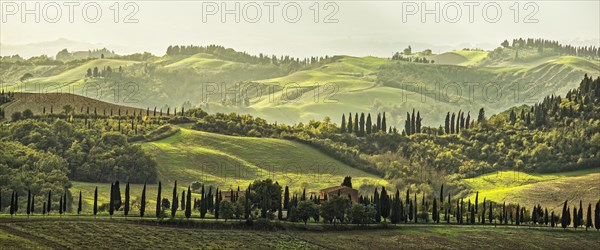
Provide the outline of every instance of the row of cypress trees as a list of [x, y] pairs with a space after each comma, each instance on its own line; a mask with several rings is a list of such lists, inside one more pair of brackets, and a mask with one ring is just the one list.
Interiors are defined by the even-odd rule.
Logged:
[[[496, 219], [493, 214], [494, 203], [483, 200], [481, 213], [479, 213], [479, 192], [476, 193], [475, 202], [467, 201], [467, 209], [463, 208], [466, 204], [462, 198], [456, 200], [456, 209], [452, 212], [451, 193], [447, 194], [448, 200], [444, 202], [443, 184], [440, 189], [439, 206], [438, 200], [435, 196], [431, 199], [432, 205], [430, 210], [429, 200], [423, 195], [419, 206], [416, 192], [411, 200], [410, 195], [410, 190], [407, 190], [404, 202], [400, 197], [400, 192], [397, 188], [395, 195], [391, 196], [383, 186], [380, 193], [376, 187], [373, 196], [367, 197], [360, 196], [358, 200], [360, 204], [374, 206], [376, 213], [374, 222], [380, 223], [382, 217], [385, 222], [389, 218], [391, 223], [419, 223], [419, 219], [429, 222], [429, 211], [431, 211], [431, 218], [434, 223], [440, 223], [442, 212], [444, 216], [443, 220], [449, 223], [452, 214], [458, 224], [476, 224], [476, 219], [480, 224], [491, 223], [508, 224], [509, 220], [516, 225], [523, 224], [526, 208], [519, 205], [514, 208], [502, 203], [502, 211]], [[177, 190], [177, 181], [173, 188], [173, 201], [171, 209], [171, 218], [175, 217], [181, 199], [181, 208], [186, 218], [191, 218], [192, 209], [198, 209], [203, 219], [209, 209], [213, 211], [215, 219], [219, 219], [219, 206], [223, 198], [217, 187], [213, 200], [212, 189], [206, 195], [204, 185], [201, 188], [201, 200], [195, 200], [192, 206], [191, 189], [188, 185], [187, 192], [183, 190], [180, 200]], [[566, 228], [571, 224], [575, 229], [580, 227], [600, 229], [600, 200], [596, 203], [594, 213], [595, 220], [592, 219], [592, 205], [588, 204], [586, 217], [584, 221], [584, 207], [580, 199], [579, 209], [574, 205], [572, 213], [567, 201], [564, 202], [560, 223], [562, 228]], [[110, 217], [123, 206], [123, 214], [128, 217], [130, 210], [130, 186], [127, 182], [125, 189], [125, 202], [121, 202], [120, 185], [117, 181], [111, 185], [108, 209]], [[553, 227], [558, 225], [559, 217], [538, 205], [531, 210], [531, 224], [549, 225]], [[279, 200], [278, 219], [282, 219], [282, 208], [289, 209], [298, 198], [290, 199], [289, 189], [286, 185], [283, 200]], [[11, 216], [19, 212], [19, 192], [13, 191], [11, 195], [10, 212]], [[26, 212], [28, 216], [35, 212], [35, 196], [28, 190]], [[67, 213], [68, 196], [66, 190], [59, 198], [59, 215]], [[145, 217], [146, 191], [146, 183], [142, 190], [139, 217]], [[47, 202], [43, 202], [42, 214], [50, 214], [52, 207], [52, 194], [49, 190]], [[245, 196], [244, 219], [249, 218], [250, 211], [249, 190], [247, 188]], [[94, 190], [93, 215], [96, 216], [98, 212], [98, 187]], [[156, 218], [164, 218], [164, 213], [161, 202], [157, 202], [156, 209]], [[80, 190], [77, 205], [77, 216], [82, 213], [82, 194]], [[158, 183], [157, 201], [162, 201], [162, 182]], [[235, 202], [239, 197], [240, 190], [238, 186], [238, 192], [231, 191], [231, 202]], [[314, 200], [315, 204], [319, 205], [319, 198], [311, 196], [310, 201]], [[307, 200], [305, 189], [300, 200]], [[3, 206], [0, 202], [0, 212]]]

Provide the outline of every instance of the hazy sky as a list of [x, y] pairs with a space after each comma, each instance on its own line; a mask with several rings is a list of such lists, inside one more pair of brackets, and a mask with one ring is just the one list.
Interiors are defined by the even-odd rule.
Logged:
[[[164, 54], [166, 47], [172, 44], [218, 44], [252, 53], [285, 54], [300, 56], [336, 54], [390, 56], [393, 51], [399, 51], [409, 44], [416, 50], [431, 48], [434, 52], [466, 47], [495, 48], [502, 40], [520, 37], [539, 37], [579, 45], [590, 45], [599, 46], [600, 30], [600, 1], [532, 1], [488, 1], [460, 2], [438, 1], [309, 1], [261, 2], [239, 1], [136, 1], [129, 5], [120, 1], [117, 9], [114, 1], [81, 2], [72, 13], [73, 23], [69, 21], [70, 3], [45, 1], [27, 1], [25, 7], [38, 15], [40, 20], [36, 22], [36, 14], [23, 15], [23, 2], [1, 0], [0, 41], [3, 45], [1, 53], [6, 56], [16, 50], [27, 57], [28, 50], [53, 50], [49, 44], [34, 44], [28, 47], [10, 46], [52, 41], [62, 38], [79, 42], [79, 46], [91, 48], [105, 46], [119, 53], [147, 51], [160, 55]], [[134, 12], [133, 19], [138, 23], [123, 23], [127, 15]], [[222, 20], [223, 6], [232, 11]], [[423, 7], [431, 11], [422, 19]], [[97, 7], [103, 14], [95, 21]], [[87, 15], [82, 15], [86, 3]], [[48, 51], [48, 55], [55, 55], [56, 51]], [[39, 9], [35, 10], [35, 3], [39, 3]], [[301, 16], [297, 16], [297, 9], [301, 10]], [[57, 8], [62, 14], [57, 17]], [[235, 12], [236, 2], [240, 6]], [[239, 15], [239, 23], [234, 19]], [[499, 8], [501, 15], [496, 15]], [[262, 15], [257, 16], [258, 9]]]

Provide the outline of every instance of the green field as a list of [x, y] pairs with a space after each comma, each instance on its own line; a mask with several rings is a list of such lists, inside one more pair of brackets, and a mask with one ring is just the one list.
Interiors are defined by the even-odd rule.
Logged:
[[580, 199], [586, 207], [588, 203], [595, 204], [600, 198], [600, 168], [560, 173], [544, 174], [529, 174], [521, 172], [511, 171], [506, 171], [482, 175], [477, 177], [460, 181], [471, 190], [471, 194], [466, 197], [474, 202], [475, 196], [475, 191], [479, 191], [479, 201], [482, 202], [483, 197], [496, 202], [518, 203], [527, 207], [532, 207], [538, 203], [550, 210], [561, 211], [564, 201], [568, 200], [570, 204], [578, 204]]
[[95, 220], [85, 219], [48, 219], [14, 220], [0, 218], [0, 241], [3, 249], [61, 249], [80, 248], [93, 245], [95, 249], [112, 249], [126, 247], [136, 249], [302, 249], [361, 249], [368, 245], [370, 249], [471, 249], [485, 247], [491, 249], [594, 249], [600, 236], [596, 231], [550, 229], [546, 228], [474, 226], [430, 225], [401, 225], [393, 229], [336, 231], [324, 231], [320, 229], [304, 230], [288, 230], [268, 231], [233, 229], [202, 229], [183, 226], [160, 226], [149, 223], [140, 224], [133, 221], [99, 219]]
[[172, 183], [176, 180], [185, 185], [198, 181], [227, 190], [231, 188], [237, 189], [237, 186], [245, 187], [254, 180], [270, 178], [277, 181], [283, 185], [288, 185], [293, 190], [300, 191], [303, 187], [310, 191], [317, 191], [322, 188], [339, 185], [345, 176], [352, 176], [354, 185], [358, 187], [362, 184], [379, 185], [388, 185], [387, 181], [375, 176], [353, 168], [304, 144], [288, 140], [268, 138], [258, 138], [231, 136], [203, 132], [182, 128], [179, 133], [166, 139], [142, 144], [143, 148], [157, 157], [159, 178], [165, 183]]

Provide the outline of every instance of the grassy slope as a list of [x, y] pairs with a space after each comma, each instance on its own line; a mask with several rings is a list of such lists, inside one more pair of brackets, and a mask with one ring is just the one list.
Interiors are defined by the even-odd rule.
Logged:
[[174, 248], [183, 249], [197, 248], [244, 249], [354, 249], [368, 247], [374, 249], [416, 248], [421, 249], [462, 249], [479, 248], [483, 246], [493, 249], [561, 249], [565, 248], [576, 249], [593, 248], [598, 245], [598, 232], [588, 232], [581, 230], [540, 230], [521, 228], [466, 226], [403, 226], [396, 229], [384, 230], [361, 230], [340, 232], [332, 231], [261, 231], [230, 229], [194, 229], [182, 227], [172, 227], [143, 224], [110, 222], [106, 220], [90, 221], [35, 221], [11, 223], [7, 220], [0, 224], [0, 237], [3, 247], [9, 249], [79, 248], [86, 245], [101, 249], [113, 249], [127, 246], [139, 249], [162, 248], [170, 249]]
[[269, 178], [276, 180], [283, 185], [288, 185], [293, 189], [304, 187], [312, 191], [341, 183], [342, 178], [348, 175], [353, 177], [353, 183], [358, 186], [365, 181], [371, 184], [387, 184], [387, 182], [375, 176], [353, 168], [330, 157], [309, 146], [292, 141], [268, 138], [256, 138], [229, 136], [203, 132], [182, 128], [178, 134], [162, 140], [143, 144], [146, 150], [157, 156], [159, 176], [164, 182], [172, 183], [176, 180], [183, 184], [187, 185], [194, 181], [200, 181], [227, 189], [247, 186], [250, 182], [256, 179]]
[[[479, 201], [481, 202], [483, 197], [496, 202], [503, 202], [518, 203], [524, 205], [529, 208], [538, 203], [550, 210], [561, 211], [564, 200], [569, 200], [569, 204], [578, 203], [581, 199], [586, 207], [589, 202], [593, 204], [600, 199], [600, 188], [597, 183], [600, 183], [600, 168], [593, 169], [551, 174], [530, 174], [513, 171], [507, 171], [488, 174], [464, 180], [461, 182], [474, 191], [479, 191]], [[474, 192], [466, 198], [473, 200], [474, 202], [475, 196]]]

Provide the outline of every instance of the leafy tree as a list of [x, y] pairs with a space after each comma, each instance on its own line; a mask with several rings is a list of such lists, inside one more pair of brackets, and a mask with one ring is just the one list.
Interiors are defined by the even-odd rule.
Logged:
[[[346, 176], [343, 181], [342, 186], [344, 186], [352, 188], [352, 177], [350, 176]], [[286, 187], [287, 189], [287, 186]]]
[[317, 206], [311, 201], [301, 201], [298, 203], [297, 210], [297, 215], [305, 224], [306, 225], [308, 221], [318, 210]]
[[254, 207], [261, 209], [261, 217], [266, 219], [267, 213], [274, 213], [278, 208], [278, 199], [280, 199], [282, 191], [281, 187], [278, 183], [274, 183], [271, 179], [264, 180], [255, 180], [249, 187], [250, 192], [251, 190], [250, 197], [251, 201]]

